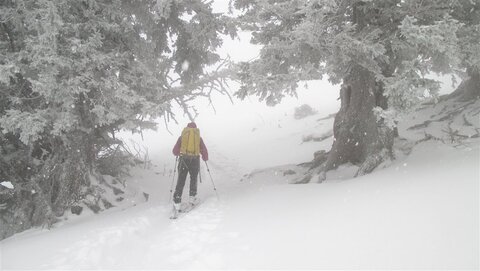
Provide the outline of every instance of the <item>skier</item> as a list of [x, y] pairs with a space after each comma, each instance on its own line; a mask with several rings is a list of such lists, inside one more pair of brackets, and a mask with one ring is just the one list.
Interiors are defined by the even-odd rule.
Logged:
[[174, 200], [173, 212], [171, 218], [176, 218], [180, 209], [183, 190], [187, 175], [190, 174], [189, 203], [191, 208], [198, 203], [197, 194], [197, 178], [200, 167], [200, 154], [205, 162], [208, 160], [208, 152], [203, 140], [200, 136], [200, 131], [194, 122], [190, 122], [183, 130], [181, 135], [178, 139], [172, 151], [175, 156], [179, 156], [178, 165], [178, 179], [173, 198]]

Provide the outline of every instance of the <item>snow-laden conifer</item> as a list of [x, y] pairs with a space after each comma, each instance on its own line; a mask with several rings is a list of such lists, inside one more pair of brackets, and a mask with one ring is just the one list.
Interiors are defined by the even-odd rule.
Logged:
[[252, 32], [252, 42], [263, 45], [259, 59], [239, 65], [239, 75], [242, 85], [237, 95], [241, 98], [251, 95], [257, 95], [268, 104], [275, 105], [286, 95], [294, 95], [299, 81], [320, 79], [325, 75], [333, 83], [342, 85], [340, 92], [341, 108], [335, 118], [334, 131], [335, 140], [326, 162], [319, 169], [323, 176], [326, 171], [348, 162], [359, 165], [358, 175], [370, 172], [383, 161], [391, 158], [395, 126], [399, 116], [427, 97], [435, 96], [439, 88], [439, 83], [426, 77], [431, 72], [449, 73], [459, 70], [461, 61], [458, 33], [463, 24], [453, 14], [459, 3], [452, 0], [428, 1], [372, 0], [339, 1], [331, 0], [287, 1], [237, 0], [234, 6], [242, 12], [241, 27]]

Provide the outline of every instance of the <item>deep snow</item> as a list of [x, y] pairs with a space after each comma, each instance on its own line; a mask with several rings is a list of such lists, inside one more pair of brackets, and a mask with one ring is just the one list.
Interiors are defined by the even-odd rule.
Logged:
[[[153, 166], [149, 169], [135, 168], [128, 183], [131, 193], [147, 192], [151, 195], [146, 203], [137, 197], [132, 208], [113, 208], [98, 215], [74, 217], [50, 230], [33, 229], [0, 242], [0, 268], [5, 269], [94, 269], [263, 268], [394, 269], [413, 268], [446, 269], [479, 268], [479, 181], [480, 152], [478, 139], [470, 139], [456, 145], [430, 140], [416, 145], [412, 150], [398, 149], [398, 159], [388, 166], [369, 175], [352, 179], [353, 167], [345, 166], [328, 174], [329, 181], [319, 184], [294, 185], [289, 183], [307, 169], [294, 165], [311, 159], [313, 150], [330, 148], [332, 138], [319, 142], [302, 142], [302, 138], [311, 134], [323, 134], [331, 130], [333, 118], [322, 119], [337, 110], [336, 90], [325, 86], [322, 93], [302, 92], [298, 100], [290, 99], [278, 107], [262, 110], [259, 103], [248, 101], [218, 108], [219, 116], [206, 109], [198, 120], [203, 136], [211, 154], [210, 167], [220, 198], [215, 197], [210, 178], [202, 164], [202, 182], [199, 186], [199, 194], [204, 203], [177, 221], [168, 220], [173, 160], [171, 148], [186, 121], [169, 127], [173, 136], [163, 131], [145, 133], [143, 144], [148, 147]], [[433, 108], [414, 113], [399, 132], [410, 142], [421, 139], [426, 130], [407, 129], [430, 118]], [[319, 113], [298, 121], [293, 118], [294, 107], [308, 102]], [[441, 128], [433, 125], [433, 130], [439, 132]], [[292, 175], [287, 174], [289, 169], [296, 172]], [[400, 142], [398, 146], [412, 145]]]
[[[437, 142], [428, 142], [417, 147], [406, 160], [395, 162], [391, 167], [354, 180], [332, 181], [321, 184], [295, 185], [287, 184], [288, 177], [283, 176], [284, 166], [260, 172], [242, 181], [219, 181], [220, 200], [216, 199], [205, 181], [201, 187], [205, 203], [175, 222], [168, 219], [169, 207], [164, 200], [152, 201], [129, 209], [108, 211], [98, 216], [62, 226], [50, 231], [33, 231], [17, 235], [2, 242], [2, 269], [45, 269], [194, 268], [328, 268], [355, 269], [374, 268], [389, 269], [418, 268], [441, 269], [478, 268], [479, 237], [478, 180], [479, 146], [458, 150]], [[214, 168], [217, 180], [225, 180], [230, 172], [222, 172], [220, 165]]]

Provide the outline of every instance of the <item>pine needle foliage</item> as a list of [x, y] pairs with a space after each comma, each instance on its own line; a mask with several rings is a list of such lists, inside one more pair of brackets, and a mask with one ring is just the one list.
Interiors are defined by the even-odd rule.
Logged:
[[[195, 84], [200, 79], [210, 82], [206, 68], [222, 60], [214, 51], [222, 44], [222, 35], [235, 35], [235, 30], [225, 16], [213, 13], [210, 4], [199, 0], [6, 0], [0, 3], [0, 180], [13, 183], [13, 190], [0, 186], [0, 239], [13, 233], [33, 226], [50, 225], [71, 206], [82, 201], [91, 190], [92, 180], [97, 174], [99, 154], [122, 143], [115, 137], [115, 133], [123, 129], [139, 132], [143, 129], [155, 128], [155, 119], [162, 117], [172, 119], [171, 102], [180, 102], [202, 94], [207, 83]], [[182, 69], [182, 63], [189, 63], [189, 69]]]

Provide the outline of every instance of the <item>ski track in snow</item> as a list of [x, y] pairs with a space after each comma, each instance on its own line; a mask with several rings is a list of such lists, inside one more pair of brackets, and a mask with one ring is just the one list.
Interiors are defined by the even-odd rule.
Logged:
[[[95, 268], [137, 268], [160, 267], [164, 268], [183, 267], [188, 268], [192, 266], [202, 268], [220, 267], [222, 263], [221, 252], [211, 248], [222, 247], [220, 243], [231, 238], [235, 238], [236, 234], [229, 234], [225, 236], [219, 236], [215, 233], [222, 221], [222, 212], [219, 207], [220, 201], [210, 200], [188, 213], [173, 221], [167, 220], [169, 209], [165, 207], [154, 207], [143, 212], [141, 216], [135, 216], [122, 223], [96, 229], [82, 235], [81, 240], [76, 241], [57, 253], [52, 261], [41, 266], [41, 268], [69, 269], [78, 268], [86, 269]], [[134, 258], [135, 265], [131, 266]], [[117, 248], [125, 248], [121, 251]]]
[[[211, 192], [201, 204], [189, 213], [183, 214], [176, 220], [169, 220], [170, 205], [161, 204], [160, 206], [137, 206], [111, 215], [116, 216], [110, 225], [89, 221], [85, 223], [92, 223], [89, 231], [81, 234], [79, 240], [75, 240], [54, 253], [49, 254], [54, 256], [37, 266], [43, 269], [93, 269], [156, 268], [221, 268], [226, 266], [223, 251], [225, 243], [233, 245], [238, 242], [238, 232], [218, 231], [222, 225], [224, 216], [223, 211], [228, 208], [223, 200], [217, 200]], [[225, 158], [222, 163], [210, 163], [211, 171], [220, 173], [218, 177], [222, 179], [241, 179], [238, 175], [239, 169], [231, 162]], [[210, 182], [207, 170], [203, 168], [202, 177], [204, 182]], [[248, 248], [244, 246], [239, 248], [231, 247], [230, 253], [236, 250], [240, 253]], [[100, 216], [96, 219], [109, 223], [107, 217]], [[120, 220], [117, 216], [125, 219], [119, 223], [113, 223]], [[26, 268], [35, 266], [27, 264]]]
[[187, 214], [182, 214], [177, 220], [173, 220], [163, 233], [155, 237], [150, 248], [154, 253], [147, 256], [145, 260], [146, 265], [155, 264], [162, 255], [171, 255], [166, 259], [162, 259], [162, 266], [169, 267], [189, 267], [184, 265], [193, 262], [199, 264], [203, 264], [202, 260], [208, 261], [208, 260], [216, 257], [215, 253], [207, 254], [206, 246], [214, 246], [220, 241], [215, 235], [215, 231], [218, 227], [222, 219], [222, 214], [218, 207], [218, 202], [209, 201], [202, 204]]

